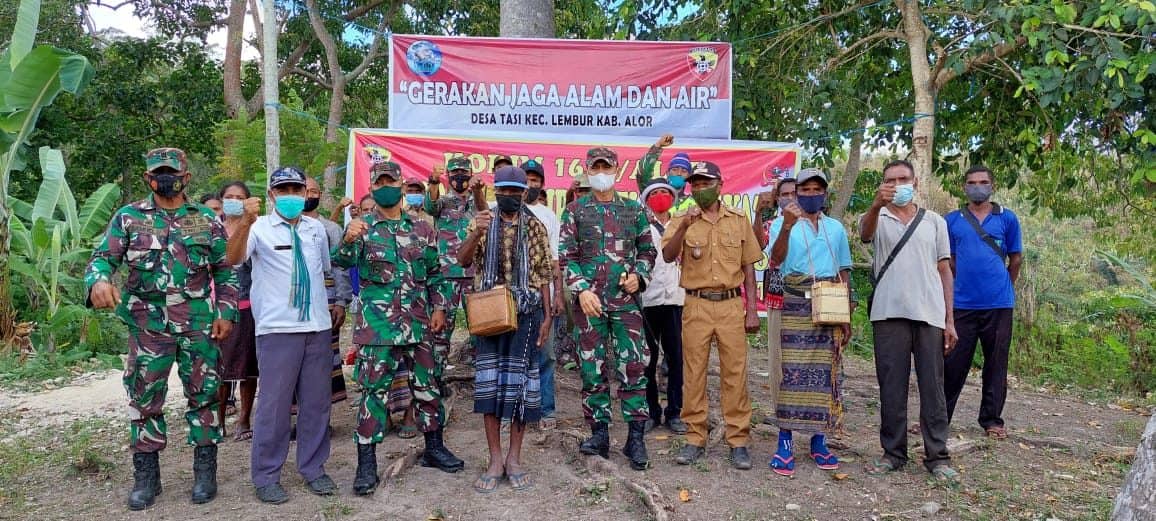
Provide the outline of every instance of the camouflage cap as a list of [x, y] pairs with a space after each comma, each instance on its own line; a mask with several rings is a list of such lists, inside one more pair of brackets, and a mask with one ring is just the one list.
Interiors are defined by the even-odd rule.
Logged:
[[424, 190], [425, 184], [425, 180], [421, 178], [416, 176], [411, 175], [405, 177], [404, 184], [407, 186], [414, 186], [414, 185], [422, 187]]
[[618, 155], [612, 150], [605, 147], [598, 147], [587, 150], [586, 166], [589, 168], [593, 166], [599, 160], [607, 162], [611, 167], [618, 167]]
[[452, 158], [447, 161], [446, 168], [447, 171], [452, 172], [456, 170], [461, 170], [472, 171], [471, 161], [468, 158], [459, 156]]
[[503, 163], [509, 166], [513, 166], [514, 164], [511, 158], [507, 155], [498, 155], [494, 158], [493, 165], [495, 171], [502, 166]]
[[370, 180], [371, 183], [375, 182], [380, 176], [388, 176], [395, 180], [400, 179], [401, 177], [401, 168], [397, 163], [390, 161], [384, 161], [386, 162], [376, 163], [371, 167]]
[[186, 171], [188, 166], [186, 154], [183, 150], [175, 148], [164, 147], [150, 150], [144, 157], [146, 162], [146, 171], [151, 172], [156, 169], [162, 167], [168, 167], [181, 172]]

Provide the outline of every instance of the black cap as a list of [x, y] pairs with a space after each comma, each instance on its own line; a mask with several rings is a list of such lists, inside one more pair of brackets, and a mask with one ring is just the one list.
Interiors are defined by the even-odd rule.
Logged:
[[717, 165], [712, 162], [696, 162], [693, 169], [687, 179], [687, 181], [691, 181], [698, 177], [710, 179], [722, 179], [721, 171]]
[[287, 167], [282, 167], [274, 171], [270, 176], [269, 188], [272, 188], [284, 185], [297, 185], [306, 186], [306, 176], [301, 170], [295, 167], [289, 166]]

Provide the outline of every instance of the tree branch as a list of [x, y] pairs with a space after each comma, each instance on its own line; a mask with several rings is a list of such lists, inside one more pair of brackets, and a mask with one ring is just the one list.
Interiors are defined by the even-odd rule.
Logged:
[[[351, 10], [342, 17], [346, 22], [351, 22], [365, 15], [365, 14], [390, 0], [375, 0], [364, 5]], [[395, 8], [391, 6], [390, 13], [392, 14]], [[394, 6], [398, 5], [398, 3], [394, 2]]]
[[[933, 78], [934, 86], [937, 91], [949, 82], [962, 74], [965, 74], [977, 67], [1007, 56], [1026, 43], [1027, 39], [1025, 36], [1018, 36], [1014, 40], [1002, 43], [966, 61], [962, 72], [958, 72], [954, 69], [941, 69]], [[942, 61], [947, 57], [941, 57]]]
[[1140, 34], [1133, 34], [1107, 31], [1071, 24], [1059, 24], [1064, 28], [1106, 36], [1110, 36], [1127, 39], [1144, 38], [1144, 36]]
[[300, 76], [316, 83], [320, 86], [326, 89], [332, 89], [332, 83], [319, 75], [296, 67], [294, 67], [289, 72], [294, 75]]
[[872, 42], [885, 39], [900, 39], [904, 37], [899, 31], [890, 29], [885, 29], [859, 39], [847, 47], [840, 50], [838, 54], [828, 59], [826, 68], [829, 70], [836, 68], [843, 63], [844, 58], [857, 48]]
[[379, 57], [381, 56], [381, 44], [384, 39], [383, 35], [398, 4], [394, 4], [390, 9], [388, 15], [383, 17], [376, 29], [372, 43], [362, 60], [354, 69], [345, 75], [345, 81], [348, 83], [353, 81], [366, 71], [369, 65]]

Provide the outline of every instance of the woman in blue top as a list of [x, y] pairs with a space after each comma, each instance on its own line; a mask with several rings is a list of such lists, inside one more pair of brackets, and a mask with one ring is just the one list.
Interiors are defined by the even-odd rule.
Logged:
[[850, 250], [845, 228], [839, 220], [824, 215], [822, 211], [826, 204], [827, 178], [820, 169], [804, 169], [797, 177], [795, 202], [789, 203], [771, 225], [768, 255], [771, 265], [778, 265], [785, 281], [781, 331], [781, 379], [776, 406], [776, 422], [780, 428], [778, 448], [769, 465], [776, 474], [789, 476], [794, 473], [792, 432], [811, 433], [810, 456], [822, 470], [838, 469], [838, 459], [827, 447], [824, 435], [839, 428], [842, 418], [842, 404], [839, 380], [841, 350], [850, 339], [850, 325], [836, 326], [814, 325], [811, 320], [810, 289], [813, 281], [836, 280], [848, 281], [851, 264]]

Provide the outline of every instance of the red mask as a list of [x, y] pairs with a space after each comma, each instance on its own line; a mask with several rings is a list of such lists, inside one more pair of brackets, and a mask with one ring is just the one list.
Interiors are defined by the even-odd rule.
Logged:
[[646, 203], [653, 212], [659, 214], [667, 212], [673, 206], [673, 195], [667, 192], [657, 192], [652, 194], [647, 198]]

